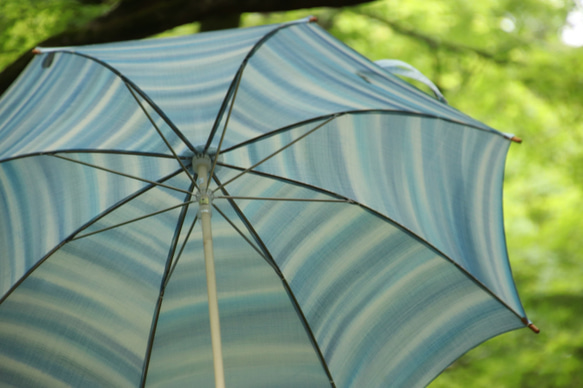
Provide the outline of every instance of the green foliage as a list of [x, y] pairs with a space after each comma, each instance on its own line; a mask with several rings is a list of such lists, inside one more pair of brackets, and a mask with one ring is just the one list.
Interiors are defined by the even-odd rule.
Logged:
[[24, 52], [33, 48], [41, 41], [66, 29], [84, 24], [111, 7], [113, 2], [107, 2], [101, 5], [87, 5], [75, 0], [1, 0], [0, 5], [0, 70], [15, 60]]
[[[511, 146], [507, 163], [504, 197], [508, 249], [517, 285], [529, 318], [543, 330], [538, 337], [526, 329], [504, 334], [477, 347], [451, 366], [431, 384], [431, 388], [480, 387], [583, 387], [583, 297], [583, 230], [581, 223], [583, 204], [583, 114], [579, 106], [583, 100], [582, 50], [564, 45], [560, 39], [560, 31], [570, 10], [575, 6], [572, 0], [386, 0], [344, 10], [315, 9], [273, 14], [246, 14], [241, 23], [247, 26], [298, 19], [311, 14], [319, 16], [319, 24], [350, 46], [372, 59], [392, 58], [404, 60], [418, 68], [440, 87], [451, 105], [501, 131], [516, 133], [525, 143]], [[77, 23], [84, 23], [112, 5], [94, 6], [82, 5], [73, 0], [1, 0], [0, 5], [0, 69], [43, 39]], [[196, 32], [196, 26], [184, 26], [170, 33], [177, 34]]]
[[499, 336], [475, 348], [451, 366], [431, 384], [430, 388], [503, 387], [583, 387], [583, 264], [583, 230], [581, 220], [583, 209], [583, 123], [580, 105], [583, 100], [582, 50], [566, 46], [561, 41], [559, 33], [574, 2], [559, 0], [432, 0], [391, 1], [387, 0], [341, 11], [315, 10], [269, 15], [248, 15], [243, 22], [248, 25], [295, 19], [311, 14], [317, 15], [322, 25], [347, 44], [371, 59], [393, 58], [403, 60], [417, 67], [440, 87], [451, 105], [501, 131], [514, 133], [525, 140], [522, 145], [512, 145], [507, 162], [504, 197], [505, 217], [509, 253], [517, 285], [529, 318], [542, 329], [538, 336], [525, 329]]

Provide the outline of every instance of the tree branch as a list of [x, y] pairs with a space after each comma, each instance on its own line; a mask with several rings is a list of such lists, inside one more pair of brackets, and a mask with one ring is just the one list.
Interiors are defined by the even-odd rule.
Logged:
[[[317, 7], [342, 7], [369, 2], [372, 0], [290, 0], [286, 1], [276, 0], [123, 0], [108, 13], [91, 21], [83, 27], [65, 31], [37, 44], [37, 46], [46, 47], [71, 46], [119, 41], [144, 38], [184, 24], [200, 21], [211, 20], [216, 26], [217, 20], [224, 18], [231, 19], [231, 27], [234, 16], [247, 12], [274, 12]], [[0, 73], [0, 95], [4, 92], [33, 57], [29, 50]], [[217, 27], [208, 27], [212, 29]]]
[[471, 52], [481, 57], [492, 61], [498, 64], [507, 64], [511, 62], [506, 56], [501, 56], [497, 53], [493, 53], [477, 48], [451, 42], [441, 40], [441, 39], [432, 37], [406, 27], [394, 21], [386, 19], [370, 13], [362, 12], [358, 13], [362, 15], [382, 23], [384, 24], [399, 34], [407, 36], [422, 42], [428, 46], [429, 48], [434, 50], [439, 48], [458, 53]]

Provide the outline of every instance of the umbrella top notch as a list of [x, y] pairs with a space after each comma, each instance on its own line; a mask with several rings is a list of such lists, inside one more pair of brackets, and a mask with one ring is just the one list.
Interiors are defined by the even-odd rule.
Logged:
[[220, 164], [223, 160], [223, 154], [214, 147], [210, 147], [205, 151], [203, 146], [196, 146], [195, 151], [191, 155], [189, 151], [188, 154], [181, 157], [183, 159], [191, 159], [192, 163], [192, 171], [196, 173], [198, 164], [202, 163], [207, 164], [208, 162], [208, 169], [210, 177], [212, 177], [213, 173], [219, 169], [220, 169]]
[[196, 152], [192, 157], [192, 169], [196, 176], [195, 195], [199, 204], [199, 211], [210, 212], [213, 199], [213, 190], [208, 190], [209, 182], [217, 169], [216, 161], [221, 159], [221, 155], [217, 156], [215, 152], [210, 148], [208, 153]]
[[198, 175], [197, 181], [198, 189], [201, 194], [206, 194], [207, 189], [208, 185], [208, 172], [211, 170], [213, 162], [208, 154], [195, 154], [192, 158], [192, 168], [196, 173], [201, 172], [203, 173]]
[[197, 171], [200, 164], [202, 164], [206, 165], [208, 169], [210, 169], [212, 165], [213, 160], [212, 162], [211, 155], [210, 155], [206, 153], [198, 153], [198, 152], [193, 155], [192, 160], [192, 166], [193, 170]]

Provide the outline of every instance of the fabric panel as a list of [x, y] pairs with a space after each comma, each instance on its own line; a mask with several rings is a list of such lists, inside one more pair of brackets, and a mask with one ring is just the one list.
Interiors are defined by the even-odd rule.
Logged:
[[[493, 336], [523, 326], [519, 318], [437, 252], [381, 218], [353, 204], [268, 201], [240, 201], [241, 208], [253, 223], [288, 280], [323, 352], [337, 386], [346, 387], [376, 386], [423, 387], [459, 356], [479, 343]], [[252, 176], [229, 185], [234, 196], [239, 190], [261, 196], [271, 196], [273, 192], [284, 193], [290, 198], [326, 198], [322, 194], [273, 180]]]
[[195, 34], [182, 37], [134, 41], [102, 45], [74, 47], [74, 51], [93, 56], [112, 66], [137, 85], [154, 101], [189, 140], [194, 147], [204, 145], [230, 85], [245, 56], [261, 38], [277, 26], [263, 26], [252, 28]]
[[[258, 166], [255, 170], [290, 179], [333, 192], [356, 201], [384, 215], [422, 239], [460, 265], [498, 295], [518, 313], [524, 313], [516, 292], [508, 263], [503, 230], [502, 205], [502, 185], [504, 162], [509, 142], [498, 135], [441, 120], [380, 112], [345, 115], [334, 119], [314, 132]], [[247, 169], [325, 122], [316, 121], [270, 137], [224, 154], [224, 162]]]
[[[248, 387], [329, 387], [328, 379], [278, 275], [219, 213], [214, 210], [212, 219], [221, 331], [226, 382], [227, 386]], [[147, 386], [180, 387], [187, 386], [214, 387], [207, 295], [201, 231], [197, 223], [166, 288], [157, 328], [147, 380]], [[216, 200], [217, 204], [231, 221], [238, 223], [236, 214], [229, 207], [225, 200]], [[197, 211], [193, 208], [183, 227], [184, 236]]]
[[[333, 38], [314, 24], [298, 24], [280, 30], [262, 44], [245, 65], [229, 122], [228, 135], [225, 146], [230, 146], [295, 123], [338, 112], [375, 109], [412, 113], [442, 118], [476, 126], [487, 131], [495, 131], [425, 94], [369, 61]], [[218, 145], [218, 135], [214, 141]]]
[[[79, 228], [103, 212], [150, 184], [49, 156], [38, 156], [29, 158], [0, 163], [0, 220], [0, 247], [0, 295], [4, 295], [20, 278], [42, 258]], [[155, 162], [153, 158], [113, 155], [68, 155], [68, 157], [107, 168], [117, 168], [123, 172], [151, 180], [157, 180], [176, 171], [176, 161], [164, 159]]]
[[77, 386], [94, 387], [105, 386], [134, 387], [139, 384], [153, 312], [173, 231], [172, 222], [162, 222], [164, 218], [176, 218], [176, 213], [156, 217], [146, 225], [138, 223], [82, 239], [67, 243], [40, 266], [0, 306], [0, 359], [12, 361], [0, 364], [0, 374], [4, 383], [12, 383], [22, 387], [45, 386]]
[[[0, 143], [0, 160], [36, 153], [63, 150], [113, 150], [172, 155], [167, 146], [160, 140], [160, 136], [122, 80], [108, 69], [89, 59], [65, 53], [55, 53], [53, 65], [47, 69], [41, 67], [42, 58], [36, 57], [19, 79], [11, 91], [6, 93], [0, 101]], [[169, 142], [177, 152], [182, 152], [185, 148], [184, 144], [155, 112], [148, 108], [149, 113]]]

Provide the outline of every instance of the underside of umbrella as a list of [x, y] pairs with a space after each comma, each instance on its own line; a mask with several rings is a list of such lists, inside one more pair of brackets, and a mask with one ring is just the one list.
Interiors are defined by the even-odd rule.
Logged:
[[413, 387], [426, 385], [459, 356], [489, 338], [530, 324], [520, 303], [508, 264], [502, 214], [502, 187], [505, 158], [512, 136], [496, 131], [421, 92], [343, 45], [307, 19], [291, 23], [170, 38], [70, 48], [39, 49], [34, 60], [0, 102], [0, 383], [19, 386], [218, 386], [237, 387]]

